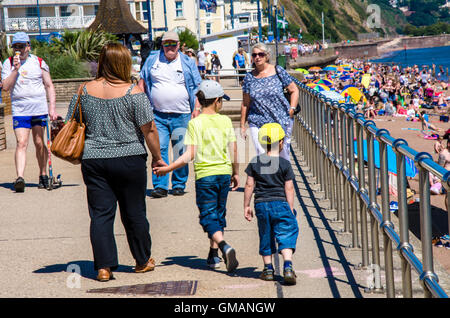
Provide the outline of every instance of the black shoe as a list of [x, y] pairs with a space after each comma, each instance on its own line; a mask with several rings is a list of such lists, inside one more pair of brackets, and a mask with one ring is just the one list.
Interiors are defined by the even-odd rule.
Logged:
[[185, 194], [185, 191], [183, 189], [179, 188], [176, 188], [172, 190], [172, 194], [175, 196], [181, 196]]
[[38, 188], [41, 189], [47, 189], [49, 186], [49, 177], [46, 175], [42, 175], [40, 176], [39, 177], [39, 181]]
[[260, 277], [262, 280], [269, 281], [273, 281], [274, 279], [274, 271], [273, 269], [269, 269], [265, 268], [261, 274]]
[[16, 192], [24, 192], [25, 186], [25, 181], [22, 177], [18, 177], [13, 184], [14, 188]]
[[168, 193], [168, 191], [164, 189], [161, 188], [157, 188], [152, 191], [151, 196], [154, 198], [160, 198], [167, 197]]
[[232, 272], [237, 268], [239, 264], [236, 258], [236, 253], [234, 249], [231, 246], [227, 245], [226, 245], [223, 250], [224, 261], [228, 272]]
[[293, 270], [292, 267], [286, 267], [284, 270], [284, 284], [287, 285], [295, 285], [296, 283], [296, 275]]

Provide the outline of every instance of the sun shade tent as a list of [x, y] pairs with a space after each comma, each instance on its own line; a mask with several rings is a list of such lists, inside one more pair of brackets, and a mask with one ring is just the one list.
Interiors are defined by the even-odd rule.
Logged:
[[[387, 145], [387, 155], [388, 171], [392, 173], [397, 174], [397, 166], [396, 155], [391, 145]], [[416, 176], [418, 172], [418, 170], [414, 163], [414, 161], [407, 157], [405, 157], [405, 162], [406, 176], [412, 178]], [[379, 142], [376, 140], [374, 140], [374, 163], [376, 168], [380, 170], [380, 159]], [[363, 148], [364, 150], [364, 159], [367, 163], [368, 161], [367, 141], [364, 140]], [[357, 149], [357, 142], [355, 139], [354, 144], [354, 152], [356, 156], [358, 156]]]
[[125, 0], [100, 0], [98, 11], [95, 19], [87, 29], [92, 31], [101, 30], [113, 34], [124, 40], [127, 45], [130, 37], [133, 36], [141, 42], [141, 34], [147, 34], [147, 29], [134, 19], [130, 11], [130, 8], [128, 4]]
[[346, 92], [351, 98], [352, 98], [354, 102], [359, 102], [363, 97], [363, 101], [366, 101], [366, 99], [363, 93], [357, 88], [353, 86], [346, 86], [341, 93], [341, 95], [345, 97]]

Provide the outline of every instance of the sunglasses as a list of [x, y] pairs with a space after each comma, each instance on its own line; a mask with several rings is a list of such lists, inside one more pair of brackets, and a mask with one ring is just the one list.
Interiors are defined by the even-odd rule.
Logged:
[[14, 49], [21, 50], [27, 47], [27, 45], [25, 44], [16, 44], [12, 45], [13, 50]]
[[165, 42], [167, 43], [163, 43], [162, 46], [165, 47], [172, 47], [177, 46], [178, 43], [176, 42]]
[[261, 58], [266, 56], [266, 53], [262, 52], [258, 52], [260, 53], [252, 53], [252, 57], [255, 58], [258, 56]]

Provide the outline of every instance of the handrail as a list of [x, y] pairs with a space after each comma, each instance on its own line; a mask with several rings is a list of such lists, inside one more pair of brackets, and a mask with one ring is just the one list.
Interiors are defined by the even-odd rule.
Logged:
[[[392, 243], [396, 249], [401, 259], [402, 269], [402, 287], [403, 297], [412, 298], [412, 289], [411, 268], [419, 275], [425, 297], [449, 298], [447, 294], [440, 285], [433, 264], [431, 210], [429, 184], [429, 172], [439, 178], [447, 191], [446, 199], [450, 204], [450, 172], [437, 164], [428, 153], [418, 152], [410, 147], [405, 140], [393, 138], [387, 129], [379, 129], [373, 121], [364, 119], [364, 115], [356, 113], [354, 104], [340, 104], [329, 99], [291, 76], [294, 82], [298, 85], [300, 92], [299, 101], [302, 105], [302, 111], [296, 116], [293, 135], [307, 163], [320, 186], [331, 203], [331, 209], [337, 210], [337, 220], [344, 222], [344, 231], [352, 233], [352, 246], [356, 248], [362, 240], [362, 268], [369, 268], [373, 270], [373, 280], [368, 290], [374, 292], [383, 292], [381, 281], [380, 251], [378, 237], [379, 229], [383, 235], [386, 288], [386, 295], [390, 298], [395, 297]], [[405, 158], [412, 160], [418, 170], [420, 189], [420, 230], [422, 254], [422, 261], [417, 257], [409, 240], [408, 213], [406, 192], [407, 186]], [[387, 156], [388, 146], [392, 147], [396, 157], [398, 200], [399, 233], [395, 232], [394, 225], [390, 219], [388, 167]], [[378, 201], [375, 174], [375, 163], [374, 144], [375, 140], [379, 145], [380, 163], [381, 205]], [[370, 265], [368, 243], [369, 233], [366, 228], [370, 225], [370, 229], [372, 246], [371, 251], [372, 257]], [[357, 198], [359, 202], [359, 208], [361, 229], [358, 236], [357, 221]], [[367, 164], [361, 155], [364, 151], [364, 141], [367, 141]], [[366, 180], [366, 171], [370, 177]], [[369, 215], [370, 224], [366, 221]], [[359, 172], [356, 176], [356, 166]]]

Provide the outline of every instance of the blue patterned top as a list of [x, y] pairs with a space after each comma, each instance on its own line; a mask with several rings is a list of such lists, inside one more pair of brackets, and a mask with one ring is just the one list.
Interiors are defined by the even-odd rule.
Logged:
[[249, 94], [251, 99], [250, 107], [248, 113], [248, 121], [249, 125], [258, 127], [258, 128], [267, 123], [275, 122], [280, 124], [286, 132], [290, 120], [289, 113], [290, 105], [283, 93], [283, 88], [293, 82], [291, 76], [282, 67], [277, 66], [279, 76], [278, 78], [277, 74], [263, 78], [255, 78], [251, 72], [247, 73], [243, 81], [243, 92]]

